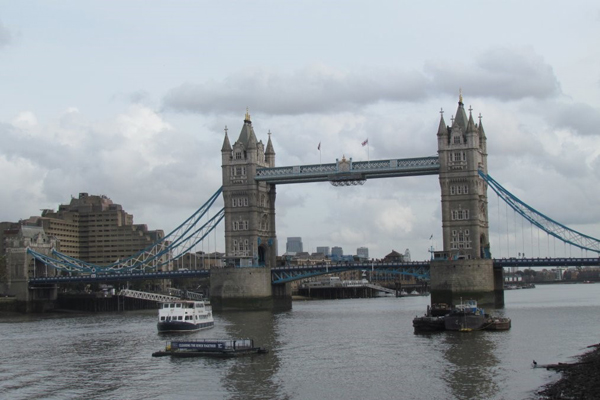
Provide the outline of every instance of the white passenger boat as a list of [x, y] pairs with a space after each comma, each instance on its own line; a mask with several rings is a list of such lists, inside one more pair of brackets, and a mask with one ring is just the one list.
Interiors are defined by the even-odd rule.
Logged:
[[164, 302], [160, 304], [157, 327], [159, 332], [190, 331], [195, 331], [214, 327], [214, 321], [211, 306], [206, 302], [202, 300], [172, 300], [174, 301]]

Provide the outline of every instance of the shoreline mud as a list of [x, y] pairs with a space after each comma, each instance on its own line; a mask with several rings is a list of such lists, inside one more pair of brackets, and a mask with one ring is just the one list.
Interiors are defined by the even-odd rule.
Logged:
[[560, 378], [556, 381], [546, 385], [539, 389], [536, 393], [536, 399], [541, 400], [566, 399], [591, 400], [600, 398], [600, 343], [595, 345], [587, 346], [590, 350], [576, 357], [576, 361], [572, 363], [562, 363], [545, 366], [538, 366], [538, 368], [544, 368], [555, 370], [561, 374]]

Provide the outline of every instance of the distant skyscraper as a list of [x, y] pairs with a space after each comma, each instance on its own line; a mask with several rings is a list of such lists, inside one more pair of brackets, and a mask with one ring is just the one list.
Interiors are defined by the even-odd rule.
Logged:
[[317, 247], [316, 252], [319, 253], [323, 254], [325, 256], [330, 256], [330, 248], [327, 246], [323, 246], [325, 247]]
[[335, 246], [331, 248], [331, 256], [334, 257], [339, 257], [343, 256], [343, 250], [341, 247]]
[[287, 239], [286, 248], [286, 252], [289, 253], [298, 253], [303, 252], [303, 245], [301, 237], [288, 237]]
[[369, 259], [369, 252], [368, 248], [364, 247], [361, 247], [357, 248], [357, 256], [361, 259]]

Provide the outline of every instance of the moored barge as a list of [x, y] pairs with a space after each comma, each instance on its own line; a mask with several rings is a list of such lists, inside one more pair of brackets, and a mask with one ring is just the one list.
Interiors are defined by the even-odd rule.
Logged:
[[199, 339], [197, 340], [175, 341], [167, 341], [164, 351], [159, 351], [152, 354], [153, 357], [169, 356], [174, 357], [198, 357], [202, 356], [217, 357], [232, 357], [251, 354], [263, 354], [268, 353], [267, 349], [255, 346], [253, 339]]
[[496, 331], [503, 331], [511, 329], [511, 319], [507, 317], [493, 316], [487, 315], [482, 308], [477, 307], [477, 302], [473, 300], [469, 300], [452, 308], [445, 305], [441, 306], [438, 303], [427, 307], [427, 313], [423, 316], [413, 318], [413, 327], [415, 333], [425, 333], [441, 331], [456, 331], [465, 332], [485, 330]]

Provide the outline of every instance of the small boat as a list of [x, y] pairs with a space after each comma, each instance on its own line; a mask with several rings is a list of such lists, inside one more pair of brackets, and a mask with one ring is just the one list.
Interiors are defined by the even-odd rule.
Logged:
[[417, 333], [444, 331], [445, 329], [445, 316], [434, 316], [426, 315], [421, 317], [415, 317], [413, 320], [413, 324], [414, 332]]
[[166, 346], [164, 351], [159, 351], [152, 354], [153, 357], [169, 356], [176, 357], [197, 357], [201, 356], [218, 357], [232, 357], [251, 354], [264, 354], [269, 353], [267, 349], [260, 347], [255, 347], [252, 339], [198, 339], [200, 340], [176, 341], [167, 341]]
[[401, 296], [399, 297], [408, 296], [408, 294], [403, 288], [400, 292], [399, 296]]
[[194, 331], [211, 328], [215, 325], [211, 306], [202, 300], [174, 300], [172, 301], [164, 302], [160, 304], [157, 327], [159, 332], [171, 332]]
[[500, 331], [509, 330], [511, 327], [511, 319], [507, 317], [490, 317], [486, 323], [485, 327], [483, 328], [486, 330], [496, 331]]
[[444, 321], [446, 330], [466, 332], [483, 329], [486, 325], [487, 317], [483, 309], [477, 307], [477, 302], [474, 300], [467, 300], [464, 304], [461, 300], [461, 304], [455, 306], [450, 313], [445, 316]]

